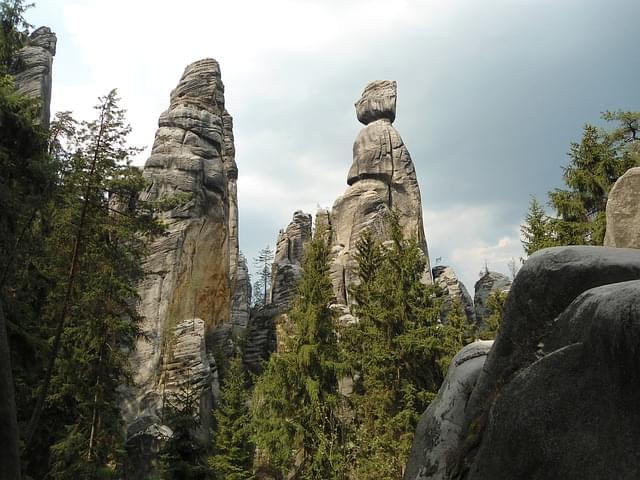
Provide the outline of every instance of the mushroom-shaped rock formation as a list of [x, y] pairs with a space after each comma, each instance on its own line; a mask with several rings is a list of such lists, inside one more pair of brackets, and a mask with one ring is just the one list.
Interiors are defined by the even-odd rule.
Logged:
[[372, 229], [379, 237], [384, 238], [384, 214], [392, 208], [397, 212], [400, 224], [407, 237], [416, 237], [427, 260], [425, 272], [425, 282], [431, 282], [431, 272], [428, 263], [428, 253], [423, 224], [421, 198], [415, 170], [411, 157], [398, 132], [392, 125], [396, 115], [397, 86], [395, 81], [374, 81], [368, 85], [355, 105], [358, 119], [366, 125], [357, 136], [353, 148], [353, 162], [347, 177], [348, 189], [334, 203], [330, 217], [334, 258], [331, 275], [338, 302], [348, 306], [350, 302], [348, 290], [355, 280], [353, 255], [358, 240], [366, 229]]

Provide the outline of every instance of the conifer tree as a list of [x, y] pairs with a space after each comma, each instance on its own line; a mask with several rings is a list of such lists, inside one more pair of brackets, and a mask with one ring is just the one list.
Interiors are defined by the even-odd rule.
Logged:
[[390, 241], [380, 244], [370, 232], [365, 232], [357, 246], [357, 271], [360, 281], [351, 292], [356, 304], [351, 307], [359, 322], [341, 330], [342, 345], [354, 380], [354, 389], [350, 399], [353, 411], [355, 430], [348, 478], [367, 479], [396, 479], [402, 477], [405, 460], [410, 448], [417, 420], [437, 391], [444, 377], [443, 364], [460, 347], [452, 334], [460, 335], [459, 327], [441, 325], [439, 318], [440, 307], [434, 286], [426, 286], [422, 282], [426, 261], [415, 239], [405, 239], [396, 214], [390, 213], [387, 224]]
[[612, 130], [607, 131], [588, 124], [584, 126], [582, 138], [579, 143], [572, 143], [569, 150], [570, 164], [564, 168], [563, 179], [566, 186], [549, 192], [549, 203], [555, 215], [547, 216], [538, 202], [534, 198], [522, 227], [523, 245], [528, 255], [541, 248], [558, 245], [602, 245], [606, 225], [605, 210], [609, 191], [617, 179], [629, 168], [640, 165], [640, 139], [637, 134], [640, 124], [640, 112], [603, 112], [602, 118], [606, 121], [617, 123]]
[[224, 373], [224, 379], [221, 385], [221, 396], [219, 404], [214, 411], [216, 427], [214, 434], [213, 454], [209, 459], [209, 464], [215, 480], [250, 480], [254, 478], [252, 471], [254, 449], [251, 439], [251, 415], [249, 407], [249, 382], [241, 359], [239, 356], [232, 359]]
[[494, 290], [487, 298], [487, 308], [491, 314], [487, 319], [485, 327], [479, 334], [480, 338], [483, 340], [492, 340], [496, 338], [502, 318], [504, 310], [504, 306], [507, 297], [507, 293], [500, 290]]
[[[50, 478], [97, 478], [105, 471], [112, 472], [116, 468], [124, 439], [118, 392], [132, 380], [127, 352], [133, 348], [138, 332], [138, 315], [135, 309], [135, 285], [142, 274], [141, 264], [145, 253], [145, 237], [161, 231], [151, 216], [151, 207], [138, 201], [138, 195], [146, 184], [139, 169], [129, 165], [130, 156], [137, 151], [125, 145], [129, 129], [124, 120], [124, 111], [119, 107], [116, 91], [100, 99], [97, 121], [81, 122], [68, 140], [69, 148], [68, 162], [60, 171], [60, 185], [48, 211], [48, 230], [45, 240], [45, 257], [38, 266], [40, 274], [51, 281], [42, 313], [41, 331], [48, 337], [46, 368], [41, 378], [38, 396], [27, 431], [27, 452], [50, 451]], [[44, 433], [36, 438], [39, 426]], [[29, 463], [35, 470], [43, 466]]]
[[268, 293], [271, 286], [271, 271], [274, 254], [270, 247], [268, 245], [259, 251], [258, 256], [253, 259], [254, 266], [257, 270], [257, 279], [253, 286], [253, 304], [256, 306], [261, 306], [266, 304], [268, 300]]
[[160, 476], [162, 480], [207, 480], [212, 478], [210, 470], [206, 462], [206, 446], [203, 440], [199, 438], [200, 420], [200, 393], [187, 384], [167, 398], [164, 409], [165, 422], [172, 430], [172, 435], [164, 445], [161, 455], [161, 471]]
[[344, 449], [340, 418], [340, 397], [338, 393], [338, 378], [342, 375], [333, 315], [328, 306], [334, 299], [332, 286], [328, 276], [330, 252], [327, 232], [318, 231], [305, 250], [302, 266], [303, 272], [289, 317], [295, 328], [283, 351], [272, 354], [263, 374], [258, 380], [253, 393], [252, 412], [259, 471], [266, 471], [278, 478], [319, 479], [333, 479], [344, 473]]

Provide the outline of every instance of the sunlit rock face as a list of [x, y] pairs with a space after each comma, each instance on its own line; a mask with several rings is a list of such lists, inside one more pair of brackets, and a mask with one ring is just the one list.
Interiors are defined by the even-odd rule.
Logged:
[[441, 310], [441, 321], [446, 322], [449, 314], [454, 308], [456, 304], [459, 304], [468, 320], [470, 324], [475, 324], [475, 314], [473, 301], [464, 284], [458, 278], [452, 267], [441, 265], [433, 267], [432, 272], [434, 282], [441, 290], [443, 294], [443, 300]]
[[41, 101], [40, 120], [41, 125], [48, 129], [50, 118], [50, 110], [52, 79], [52, 71], [53, 57], [55, 56], [57, 39], [55, 34], [47, 27], [40, 27], [32, 32], [27, 39], [26, 45], [17, 52], [17, 71], [14, 75], [16, 88], [19, 93]]
[[[217, 387], [214, 362], [209, 337], [214, 337], [217, 329], [231, 323], [232, 299], [234, 295], [238, 271], [237, 206], [236, 189], [237, 169], [235, 164], [231, 118], [225, 109], [224, 90], [218, 63], [212, 59], [205, 59], [193, 63], [186, 68], [177, 86], [171, 93], [169, 108], [159, 116], [159, 124], [151, 154], [144, 167], [144, 176], [149, 182], [148, 188], [141, 196], [142, 200], [155, 201], [173, 199], [179, 204], [158, 216], [168, 227], [165, 234], [151, 241], [144, 265], [146, 276], [139, 286], [139, 311], [143, 318], [142, 335], [131, 358], [136, 386], [128, 395], [124, 410], [127, 425], [144, 424], [145, 430], [162, 431], [161, 419], [166, 398], [179, 389], [189, 388], [201, 393], [203, 412], [208, 412], [212, 396]], [[236, 320], [242, 324], [242, 299], [237, 299]]]
[[269, 302], [283, 312], [287, 310], [294, 296], [302, 271], [301, 267], [304, 247], [307, 241], [311, 240], [312, 230], [312, 216], [301, 211], [295, 211], [292, 220], [287, 227], [279, 232], [272, 267], [272, 274], [271, 287], [268, 298]]
[[398, 214], [400, 224], [406, 237], [416, 237], [427, 261], [424, 277], [424, 282], [431, 282], [427, 245], [423, 225], [421, 197], [414, 166], [409, 153], [399, 134], [392, 124], [395, 119], [397, 90], [396, 81], [374, 81], [366, 86], [361, 98], [355, 104], [358, 119], [366, 126], [357, 135], [353, 148], [353, 162], [347, 177], [348, 189], [334, 202], [329, 221], [331, 226], [334, 260], [331, 271], [332, 279], [338, 303], [350, 305], [349, 288], [356, 281], [353, 257], [358, 239], [366, 229], [372, 229], [381, 239], [385, 238], [383, 218], [386, 212], [393, 208]]
[[640, 248], [640, 167], [635, 167], [626, 171], [616, 182], [609, 193], [606, 208], [606, 233], [604, 241], [605, 246], [629, 248]]

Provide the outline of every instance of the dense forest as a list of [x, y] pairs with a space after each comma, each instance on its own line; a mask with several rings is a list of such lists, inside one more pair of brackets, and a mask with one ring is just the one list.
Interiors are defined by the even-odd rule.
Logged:
[[[139, 199], [147, 181], [130, 160], [138, 150], [127, 143], [129, 126], [115, 89], [97, 100], [94, 119], [78, 121], [68, 112], [58, 113], [47, 129], [39, 123], [39, 102], [16, 93], [13, 76], [19, 67], [17, 52], [25, 43], [31, 27], [23, 17], [29, 6], [20, 0], [4, 0], [0, 5], [0, 338], [0, 461], [3, 479], [121, 479], [126, 456], [124, 426], [120, 410], [120, 389], [134, 380], [127, 356], [139, 335], [136, 286], [143, 274], [141, 266], [149, 239], [163, 234], [164, 226], [154, 214], [169, 209], [180, 198], [153, 203]], [[454, 354], [476, 338], [495, 338], [506, 294], [496, 292], [490, 299], [491, 316], [484, 331], [476, 332], [457, 303], [442, 319], [443, 292], [422, 280], [426, 262], [415, 238], [404, 238], [393, 211], [384, 222], [390, 241], [382, 242], [366, 233], [357, 244], [357, 282], [351, 292], [355, 322], [341, 325], [331, 305], [334, 295], [329, 274], [331, 252], [327, 231], [318, 227], [305, 248], [301, 277], [288, 316], [291, 327], [285, 344], [266, 361], [260, 375], [249, 373], [243, 363], [242, 338], [237, 339], [235, 355], [218, 357], [221, 395], [211, 412], [211, 432], [203, 438], [198, 432], [199, 398], [186, 388], [168, 400], [166, 416], [174, 433], [163, 447], [158, 475], [162, 479], [401, 479], [418, 419], [438, 392]], [[549, 192], [550, 213], [534, 198], [521, 228], [526, 256], [544, 247], [563, 245], [601, 245], [604, 235], [604, 212], [608, 192], [617, 178], [632, 166], [640, 165], [639, 112], [606, 112], [602, 118], [614, 126], [607, 131], [588, 124], [579, 143], [570, 145], [568, 166], [564, 170], [565, 188]], [[264, 301], [269, 266], [263, 257], [258, 259], [263, 267], [259, 285]]]

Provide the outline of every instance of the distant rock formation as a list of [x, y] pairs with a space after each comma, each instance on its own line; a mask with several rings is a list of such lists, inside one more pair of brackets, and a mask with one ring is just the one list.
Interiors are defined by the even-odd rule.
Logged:
[[[453, 454], [439, 454], [423, 447], [429, 445], [429, 434], [416, 437], [406, 480], [442, 478], [449, 480], [566, 479], [594, 480], [604, 478], [637, 479], [640, 452], [636, 447], [640, 439], [640, 357], [637, 349], [640, 336], [640, 251], [631, 249], [582, 246], [544, 249], [529, 257], [517, 275], [506, 302], [501, 327], [466, 405], [458, 444]], [[426, 466], [422, 473], [415, 469], [415, 465]], [[435, 454], [438, 465], [437, 471], [432, 468]]]
[[240, 253], [238, 257], [238, 262], [235, 286], [232, 302], [231, 313], [231, 325], [236, 328], [242, 329], [246, 329], [250, 318], [250, 309], [251, 305], [252, 289], [246, 258]]
[[287, 310], [294, 295], [301, 273], [301, 266], [304, 246], [307, 241], [311, 239], [312, 231], [312, 215], [297, 210], [293, 215], [293, 218], [285, 230], [280, 230], [277, 241], [272, 268], [272, 276], [268, 302], [283, 312]]
[[462, 348], [452, 360], [446, 377], [437, 395], [422, 416], [416, 430], [415, 438], [406, 468], [404, 479], [409, 480], [446, 480], [447, 459], [455, 454], [461, 439], [461, 431], [465, 416], [465, 408], [490, 349], [494, 341], [477, 341]]
[[475, 319], [478, 330], [482, 330], [491, 314], [487, 304], [488, 298], [492, 292], [497, 290], [505, 293], [509, 291], [512, 281], [505, 275], [500, 273], [487, 270], [477, 282], [474, 287], [474, 297]]
[[365, 229], [373, 229], [381, 239], [385, 237], [383, 218], [386, 211], [393, 209], [398, 213], [400, 224], [407, 237], [415, 236], [427, 260], [427, 267], [425, 271], [425, 282], [431, 282], [431, 272], [428, 263], [428, 254], [423, 225], [421, 198], [414, 166], [408, 151], [396, 129], [392, 125], [396, 115], [396, 81], [374, 81], [366, 86], [361, 98], [355, 104], [358, 120], [366, 125], [357, 136], [353, 148], [353, 162], [347, 177], [348, 189], [334, 203], [329, 220], [332, 228], [332, 244], [335, 257], [331, 271], [332, 281], [338, 302], [346, 305], [350, 304], [349, 287], [355, 282], [353, 253], [359, 238]]
[[56, 50], [57, 37], [49, 28], [44, 26], [35, 30], [29, 35], [26, 45], [17, 52], [18, 63], [18, 70], [14, 75], [16, 88], [18, 92], [41, 101], [41, 107], [40, 124], [47, 129], [50, 121], [50, 111], [52, 80], [52, 65]]
[[444, 299], [441, 311], [441, 320], [446, 321], [448, 314], [453, 309], [454, 302], [458, 302], [462, 308], [468, 320], [471, 325], [475, 324], [475, 313], [473, 300], [464, 285], [458, 278], [451, 266], [438, 265], [432, 269], [432, 273], [434, 282], [444, 293]]
[[[218, 63], [212, 59], [204, 59], [187, 66], [177, 86], [171, 93], [169, 109], [161, 114], [153, 148], [144, 168], [144, 177], [151, 183], [141, 197], [146, 200], [176, 199], [180, 205], [159, 216], [167, 226], [167, 233], [151, 242], [144, 267], [147, 274], [139, 286], [140, 303], [139, 310], [144, 319], [141, 327], [143, 335], [131, 357], [136, 386], [129, 394], [124, 408], [130, 444], [145, 449], [150, 447], [135, 441], [136, 425], [145, 425], [143, 431], [163, 432], [161, 419], [164, 399], [185, 383], [174, 379], [187, 379], [189, 388], [201, 393], [203, 418], [209, 418], [212, 397], [216, 388], [215, 365], [212, 349], [203, 347], [218, 326], [231, 324], [232, 304], [238, 272], [237, 205], [235, 184], [237, 176], [234, 154], [231, 118], [225, 109], [223, 86]], [[235, 320], [242, 324], [242, 301], [238, 300]], [[145, 455], [138, 450], [140, 457], [129, 462], [134, 464]], [[137, 465], [142, 470], [150, 467]]]
[[604, 242], [605, 246], [629, 248], [640, 248], [640, 167], [635, 167], [628, 170], [617, 180], [609, 193], [606, 208], [606, 232]]

